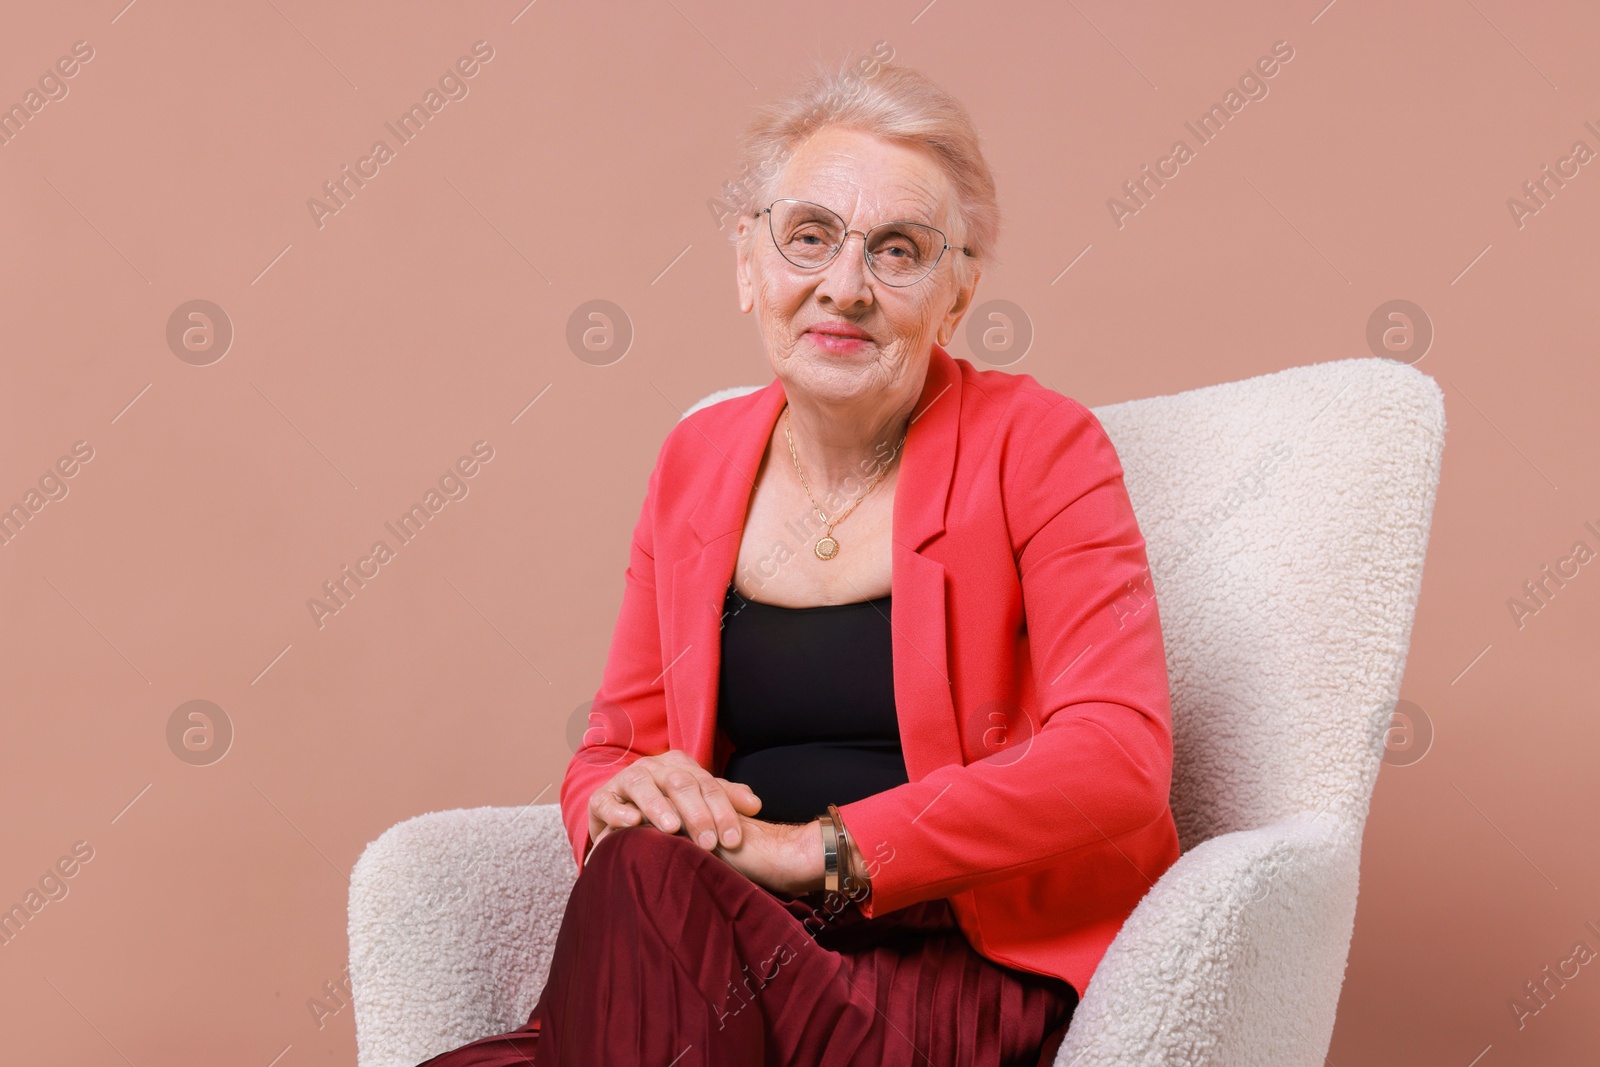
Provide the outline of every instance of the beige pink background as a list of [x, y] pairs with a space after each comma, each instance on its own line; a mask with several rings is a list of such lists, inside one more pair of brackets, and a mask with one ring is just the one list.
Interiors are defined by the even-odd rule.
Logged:
[[[1367, 830], [1355, 933], [1330, 1058], [1334, 1064], [1553, 1065], [1594, 1062], [1600, 962], [1590, 963], [1519, 1029], [1508, 1003], [1600, 923], [1595, 705], [1600, 564], [1589, 563], [1519, 629], [1507, 603], [1600, 525], [1594, 430], [1600, 162], [1588, 163], [1520, 226], [1506, 202], [1581, 141], [1600, 152], [1600, 15], [1586, 3], [1325, 1], [1146, 7], [1110, 4], [602, 2], [331, 5], [298, 0], [227, 4], [112, 0], [10, 6], [0, 38], [0, 106], [21, 101], [82, 40], [93, 54], [0, 150], [0, 507], [64, 486], [0, 551], [4, 708], [0, 904], [18, 902], [80, 841], [93, 855], [0, 954], [0, 1061], [114, 1065], [353, 1063], [353, 1013], [327, 994], [344, 979], [347, 874], [365, 845], [393, 823], [433, 809], [555, 801], [577, 710], [594, 695], [621, 593], [629, 536], [658, 445], [683, 410], [713, 389], [771, 380], [753, 320], [738, 315], [731, 254], [710, 203], [736, 174], [735, 139], [753, 106], [784, 94], [814, 55], [838, 62], [886, 46], [945, 82], [973, 111], [999, 182], [1004, 236], [977, 299], [1011, 301], [1035, 332], [1025, 356], [955, 342], [952, 354], [1028, 374], [1092, 406], [1368, 354], [1367, 319], [1389, 299], [1415, 301], [1436, 332], [1419, 365], [1445, 389], [1449, 437], [1404, 693], [1433, 727], [1431, 749], [1383, 768]], [[1294, 58], [1136, 214], [1117, 225], [1107, 204], [1281, 40]], [[306, 605], [447, 474], [480, 441], [491, 454], [421, 534], [320, 627]], [[480, 40], [493, 52], [449, 103], [320, 227], [307, 205]], [[192, 699], [217, 705], [234, 732], [223, 759], [199, 766], [169, 743], [169, 720]], [[613, 301], [634, 334], [621, 359], [569, 346], [569, 319], [589, 300]], [[235, 334], [224, 356], [168, 344], [168, 320], [193, 299], [219, 306]]]

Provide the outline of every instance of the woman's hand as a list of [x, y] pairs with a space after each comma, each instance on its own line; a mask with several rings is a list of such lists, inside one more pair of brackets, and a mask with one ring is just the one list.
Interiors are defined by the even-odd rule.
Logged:
[[692, 841], [709, 850], [722, 846], [737, 848], [742, 845], [743, 817], [760, 811], [761, 801], [748, 786], [713, 776], [684, 751], [674, 749], [659, 755], [640, 757], [593, 793], [589, 802], [589, 828], [591, 847], [611, 830], [639, 824], [643, 818], [666, 833], [684, 832]]
[[823, 847], [820, 827], [816, 821], [804, 824], [775, 823], [741, 816], [741, 843], [733, 848], [719, 846], [714, 853], [753, 882], [774, 891], [797, 896], [823, 887]]

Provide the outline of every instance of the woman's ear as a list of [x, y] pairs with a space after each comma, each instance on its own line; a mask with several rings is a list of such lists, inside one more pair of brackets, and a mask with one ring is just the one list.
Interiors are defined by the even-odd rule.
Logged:
[[739, 306], [742, 313], [752, 312], [754, 305], [754, 286], [751, 274], [753, 267], [751, 256], [753, 229], [751, 216], [745, 214], [740, 216], [737, 226], [736, 255], [736, 282], [739, 294]]
[[941, 347], [947, 348], [954, 337], [961, 320], [969, 309], [981, 275], [981, 268], [974, 264], [970, 269], [967, 281], [957, 289], [952, 303], [941, 320], [937, 332], [937, 341]]

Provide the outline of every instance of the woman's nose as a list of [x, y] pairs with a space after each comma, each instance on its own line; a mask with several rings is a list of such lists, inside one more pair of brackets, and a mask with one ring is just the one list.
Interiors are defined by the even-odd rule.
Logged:
[[[845, 297], [852, 301], [871, 292], [865, 281], [868, 269], [865, 256], [866, 250], [866, 234], [857, 230], [847, 230], [841, 240], [841, 247], [830, 262], [823, 268], [823, 277], [818, 290], [826, 291], [838, 302], [848, 302]], [[862, 242], [858, 251], [851, 243], [851, 236], [860, 236]]]

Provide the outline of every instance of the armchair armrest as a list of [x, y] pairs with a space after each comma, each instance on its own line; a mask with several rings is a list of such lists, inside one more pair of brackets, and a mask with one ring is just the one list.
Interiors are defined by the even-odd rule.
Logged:
[[1197, 845], [1164, 873], [1139, 903], [1100, 962], [1054, 1061], [1057, 1067], [1132, 1064], [1249, 1067], [1321, 1067], [1329, 1045], [1353, 927], [1359, 863], [1360, 826], [1338, 813], [1299, 813], [1262, 828], [1228, 833]]
[[430, 1057], [488, 1035], [514, 1030], [525, 1024], [547, 979], [557, 933], [577, 873], [557, 804], [522, 807], [484, 807], [428, 813], [396, 824], [367, 846], [352, 872], [349, 907], [350, 974], [360, 1067], [412, 1067]]

